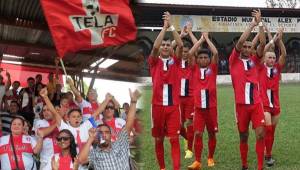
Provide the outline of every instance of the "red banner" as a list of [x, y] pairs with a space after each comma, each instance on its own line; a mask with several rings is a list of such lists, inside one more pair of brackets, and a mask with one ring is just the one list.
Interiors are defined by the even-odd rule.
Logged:
[[66, 52], [75, 52], [79, 50], [91, 49], [93, 48], [110, 46], [122, 44], [135, 39], [136, 37], [136, 26], [129, 4], [129, 0], [41, 0], [42, 7], [57, 50], [60, 57], [63, 57]]

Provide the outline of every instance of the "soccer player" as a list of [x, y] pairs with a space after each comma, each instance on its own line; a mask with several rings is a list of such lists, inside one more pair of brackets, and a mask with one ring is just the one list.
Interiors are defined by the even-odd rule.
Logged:
[[191, 62], [188, 57], [188, 53], [192, 46], [190, 42], [186, 40], [184, 41], [187, 37], [188, 36], [194, 44], [198, 41], [197, 40], [195, 36], [193, 35], [192, 30], [192, 25], [188, 23], [187, 23], [180, 35], [183, 41], [183, 47], [181, 61], [179, 70], [180, 92], [180, 103], [181, 123], [181, 127], [180, 134], [186, 139], [184, 143], [188, 145], [185, 149], [185, 158], [187, 159], [192, 158], [193, 154], [192, 150], [193, 148], [193, 144], [194, 136], [193, 127], [192, 120], [193, 122], [194, 105], [193, 92], [192, 71]]
[[162, 29], [155, 41], [150, 55], [148, 60], [150, 68], [150, 72], [152, 79], [153, 86], [152, 105], [152, 135], [155, 139], [155, 150], [160, 169], [165, 169], [164, 154], [164, 144], [163, 144], [165, 136], [169, 137], [170, 142], [171, 146], [171, 152], [173, 163], [173, 170], [180, 170], [180, 148], [179, 141], [180, 123], [179, 100], [179, 88], [180, 88], [178, 72], [180, 64], [180, 60], [175, 56], [173, 55], [171, 45], [171, 39], [163, 39], [166, 33], [168, 28], [171, 30], [176, 43], [179, 50], [178, 53], [180, 56], [182, 53], [183, 43], [179, 35], [175, 29], [171, 22], [171, 16], [169, 12], [164, 12], [163, 17], [164, 24]]
[[[240, 154], [242, 162], [242, 169], [247, 170], [248, 168], [247, 157], [248, 149], [249, 124], [251, 120], [256, 136], [256, 149], [258, 169], [259, 170], [263, 169], [264, 145], [264, 127], [265, 123], [263, 109], [259, 91], [259, 86], [258, 67], [260, 60], [259, 60], [262, 55], [265, 44], [265, 36], [263, 28], [263, 24], [261, 21], [261, 14], [260, 10], [252, 12], [253, 19], [251, 23], [243, 33], [239, 39], [237, 43], [230, 56], [229, 61], [230, 72], [232, 80], [235, 97], [235, 103], [236, 117], [240, 138]], [[251, 49], [251, 45], [252, 45], [250, 41], [246, 41], [250, 34], [253, 29], [256, 25], [259, 25], [259, 39], [260, 43], [257, 49], [257, 55], [253, 55]]]
[[[202, 137], [205, 126], [208, 132], [208, 161], [207, 163], [209, 167], [214, 166], [214, 161], [213, 157], [216, 146], [216, 132], [218, 131], [217, 114], [217, 106], [216, 85], [216, 81], [218, 70], [218, 52], [216, 48], [209, 38], [207, 33], [202, 33], [200, 40], [196, 43], [190, 51], [188, 56], [194, 57], [196, 51], [196, 62], [193, 66], [192, 71], [193, 71], [194, 91], [194, 99], [195, 111], [193, 123], [194, 127], [195, 139], [194, 144], [195, 160], [192, 165], [188, 166], [188, 169], [201, 169], [201, 157], [203, 146]], [[208, 45], [209, 50], [205, 49], [199, 48], [205, 41]], [[210, 57], [210, 51], [213, 54]]]
[[[260, 81], [259, 79], [260, 87], [260, 92], [263, 103], [266, 126], [265, 144], [266, 150], [266, 163], [268, 167], [272, 167], [275, 161], [272, 157], [272, 148], [274, 140], [275, 129], [278, 122], [280, 113], [279, 90], [280, 73], [285, 63], [286, 51], [284, 44], [282, 40], [283, 31], [281, 28], [278, 33], [275, 35], [273, 39], [269, 41], [269, 42], [264, 49], [264, 56], [262, 60], [262, 64], [261, 64], [259, 69]], [[276, 55], [274, 51], [275, 43], [277, 43], [280, 51], [280, 55], [276, 63]]]

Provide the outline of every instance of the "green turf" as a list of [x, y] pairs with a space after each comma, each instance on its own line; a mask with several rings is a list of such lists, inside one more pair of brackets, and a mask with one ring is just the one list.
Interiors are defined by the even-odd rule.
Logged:
[[[276, 170], [293, 170], [300, 169], [300, 88], [300, 84], [282, 84], [281, 87], [280, 97], [281, 101], [281, 118], [276, 133], [276, 138], [273, 151], [273, 155], [276, 160], [276, 165], [271, 169]], [[206, 164], [207, 158], [206, 159], [207, 151], [207, 133], [204, 134], [204, 149], [202, 155], [203, 169], [233, 170], [240, 169], [241, 166], [239, 154], [239, 143], [237, 129], [236, 127], [233, 109], [234, 105], [233, 90], [231, 86], [218, 86], [218, 94], [219, 132], [217, 136], [217, 146], [215, 155], [216, 165], [214, 168], [208, 168]], [[151, 136], [151, 121], [150, 117], [151, 89], [150, 87], [144, 89], [143, 102], [145, 111], [142, 117], [144, 128], [144, 133], [142, 137], [142, 153], [141, 157], [143, 164], [142, 170], [154, 170], [159, 169], [155, 156], [154, 147], [154, 142]], [[256, 165], [256, 160], [254, 135], [252, 131], [250, 135], [249, 146], [248, 161], [250, 169], [255, 169]], [[166, 169], [172, 169], [172, 165], [170, 155], [170, 149], [169, 141], [165, 139], [165, 155]], [[186, 167], [192, 163], [194, 158], [187, 160], [184, 159], [183, 143], [181, 138], [181, 169], [187, 169]]]

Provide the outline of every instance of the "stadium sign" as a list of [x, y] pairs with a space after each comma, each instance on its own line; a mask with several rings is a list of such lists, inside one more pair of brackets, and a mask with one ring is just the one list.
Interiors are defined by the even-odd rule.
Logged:
[[[251, 23], [253, 17], [231, 16], [206, 16], [186, 15], [173, 15], [173, 22], [175, 27], [182, 29], [186, 25], [191, 24], [193, 28], [191, 29], [196, 32], [201, 32], [205, 31], [210, 32], [244, 32], [245, 28]], [[279, 27], [283, 27], [285, 32], [296, 33], [300, 32], [300, 18], [280, 17], [263, 17], [262, 19], [264, 23], [269, 29], [272, 32], [277, 32]], [[257, 32], [257, 27], [253, 30]]]

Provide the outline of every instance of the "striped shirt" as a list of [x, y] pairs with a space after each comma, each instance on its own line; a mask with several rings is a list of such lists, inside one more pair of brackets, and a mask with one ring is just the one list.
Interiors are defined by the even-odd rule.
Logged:
[[89, 154], [89, 161], [90, 165], [95, 169], [93, 170], [130, 170], [129, 161], [129, 137], [127, 131], [123, 128], [121, 132], [119, 133], [118, 138], [115, 142], [112, 142], [112, 145], [110, 150], [109, 151], [103, 150], [98, 147], [91, 149], [90, 153]]
[[2, 134], [3, 136], [6, 135], [10, 134], [11, 132], [10, 128], [12, 119], [14, 119], [16, 117], [23, 117], [17, 114], [11, 114], [7, 112], [0, 112], [1, 121], [2, 125]]

